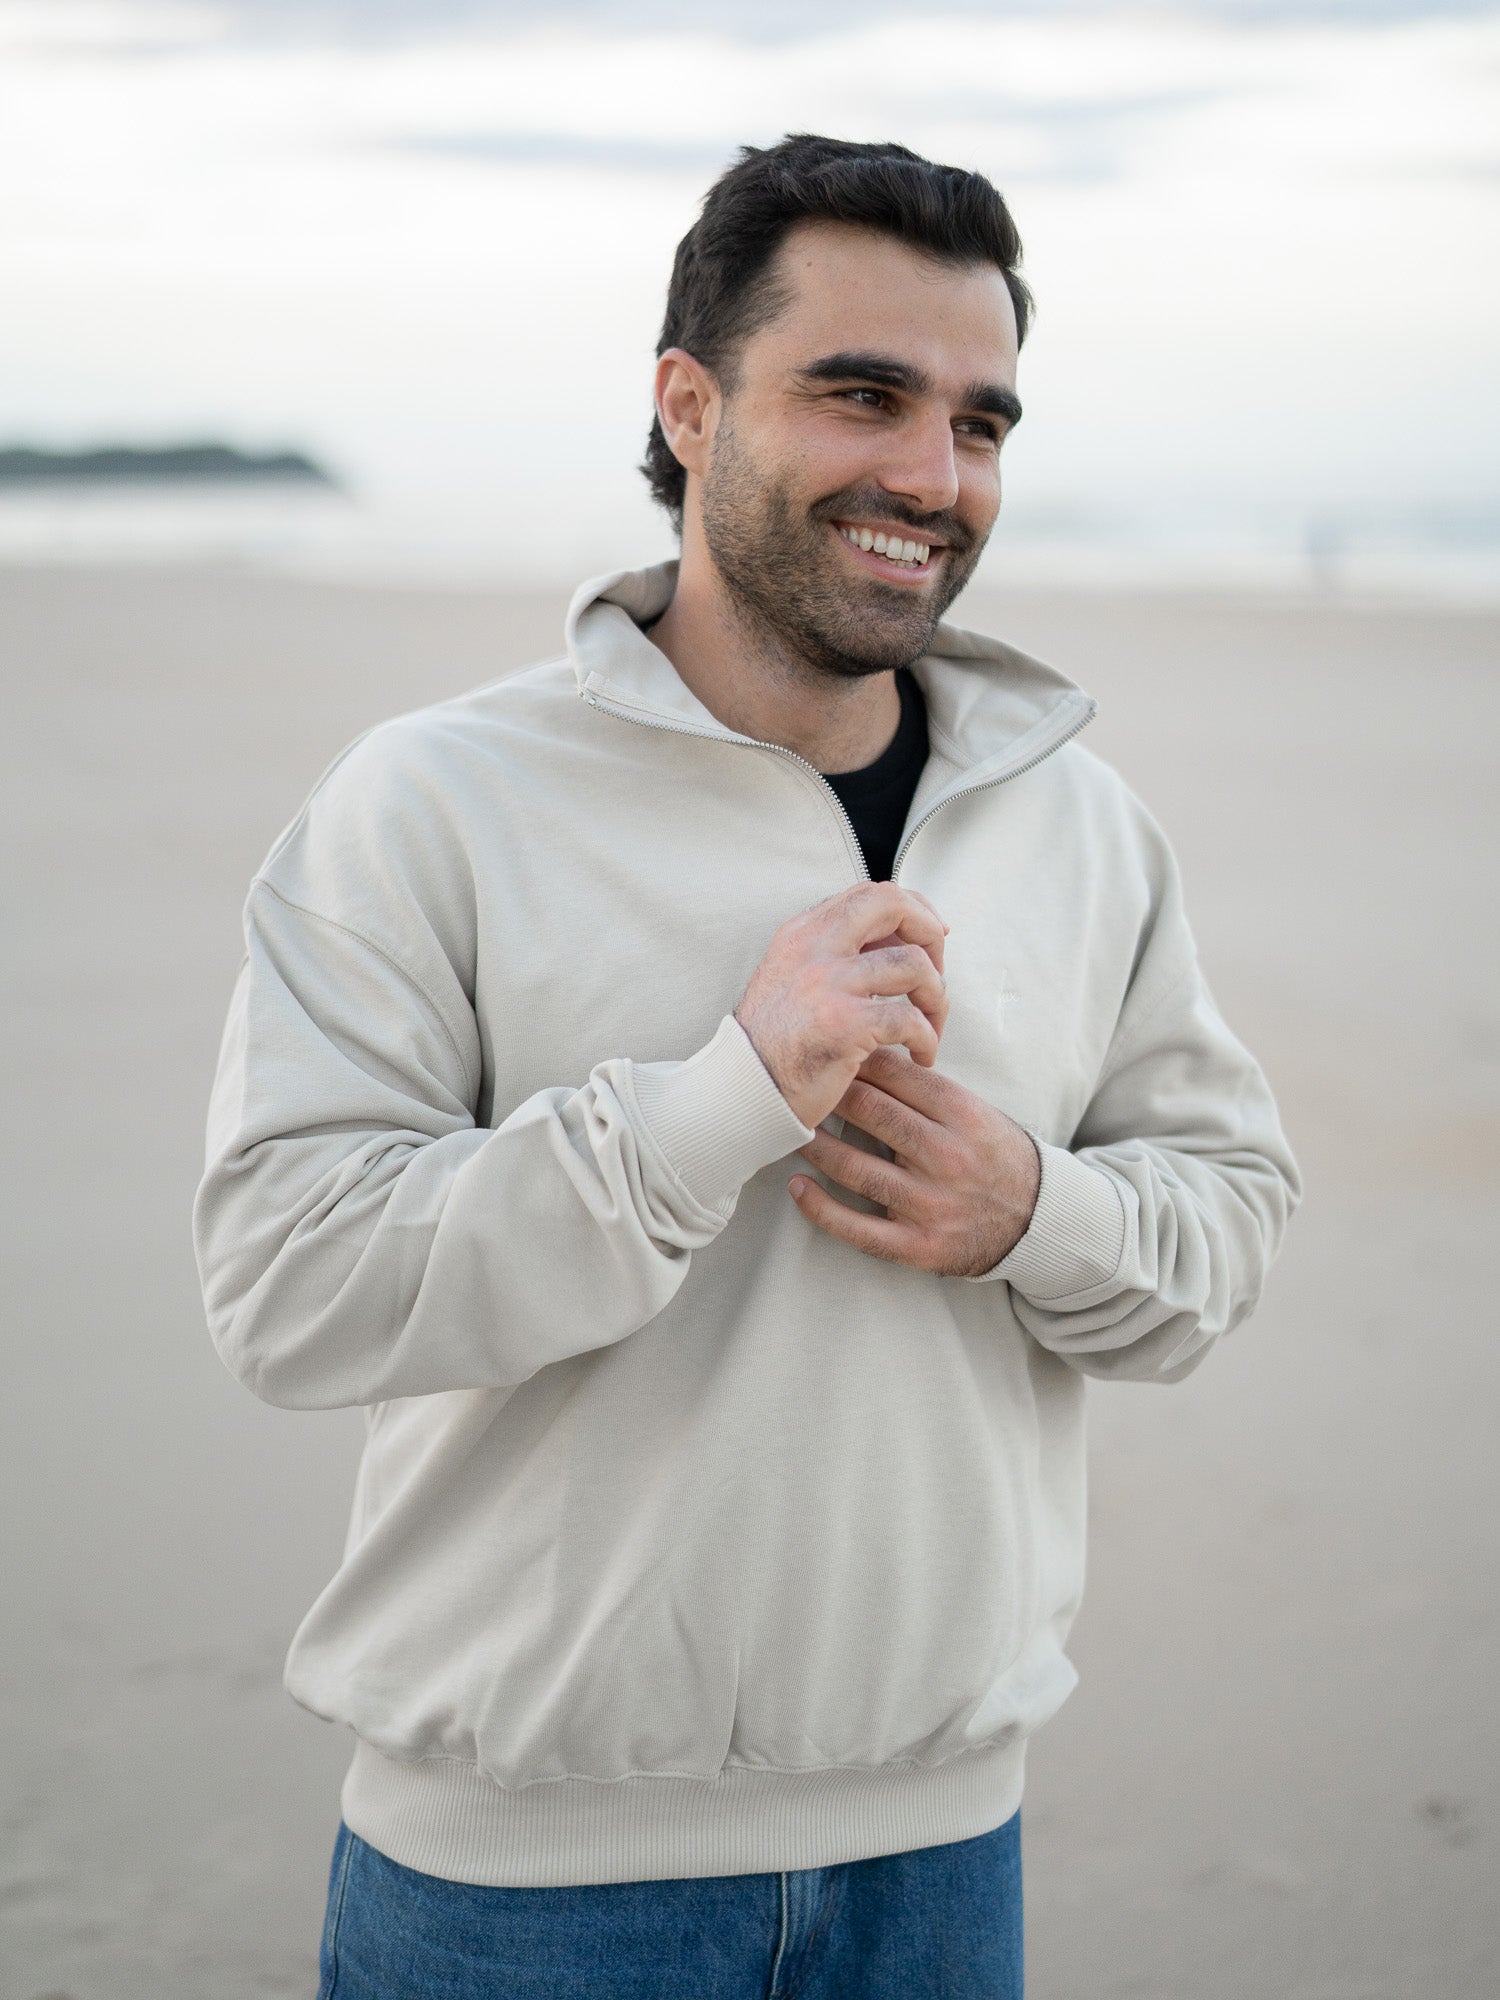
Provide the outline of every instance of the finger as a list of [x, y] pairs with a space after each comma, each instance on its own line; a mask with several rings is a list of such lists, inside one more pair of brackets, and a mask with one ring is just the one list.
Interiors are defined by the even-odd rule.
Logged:
[[[949, 928], [922, 898], [921, 906], [913, 910], [891, 934], [895, 941], [909, 943], [924, 950], [940, 974], [943, 970], [946, 939]], [[929, 936], [927, 926], [929, 920], [941, 927], [935, 936]]]
[[924, 906], [941, 925], [945, 936], [950, 932], [951, 926], [943, 919], [930, 898], [920, 891], [904, 887], [902, 892]]
[[936, 1063], [940, 1032], [922, 1011], [905, 998], [885, 999], [873, 998], [862, 1003], [865, 1013], [865, 1023], [877, 1044], [908, 1049], [913, 1063], [927, 1067]]
[[913, 913], [912, 918], [898, 925], [894, 934], [897, 940], [918, 946], [925, 951], [940, 974], [944, 971], [946, 939], [949, 927], [934, 915], [931, 920], [942, 926], [936, 937], [929, 936], [926, 928], [928, 905], [926, 909]]
[[[906, 888], [904, 893], [914, 897], [919, 901], [925, 904], [930, 911], [942, 922], [940, 914], [931, 900], [923, 891]], [[946, 932], [950, 928], [944, 921], [943, 927]]]
[[896, 1048], [878, 1048], [860, 1065], [855, 1082], [862, 1081], [915, 1109], [936, 1125], [951, 1126], [972, 1095], [950, 1077], [906, 1058]]
[[799, 1149], [801, 1155], [812, 1166], [843, 1187], [899, 1215], [911, 1216], [912, 1197], [918, 1193], [912, 1175], [893, 1163], [820, 1131], [814, 1140]]
[[939, 962], [947, 927], [927, 900], [888, 882], [860, 884], [818, 907], [828, 943], [836, 951], [853, 954], [869, 943], [891, 934], [925, 949]]
[[904, 995], [926, 1015], [940, 1035], [948, 1007], [945, 981], [926, 952], [910, 944], [865, 951], [841, 964], [840, 971], [845, 988], [866, 997], [892, 997]]
[[[892, 1149], [900, 1158], [928, 1168], [934, 1164], [943, 1133], [941, 1124], [921, 1110], [858, 1076], [835, 1108], [837, 1113]], [[932, 1078], [934, 1071], [921, 1070], [923, 1078]]]
[[805, 1217], [828, 1234], [865, 1253], [893, 1263], [914, 1263], [921, 1235], [908, 1224], [886, 1220], [851, 1209], [828, 1194], [810, 1179], [797, 1175], [789, 1184], [794, 1199]]
[[[880, 938], [864, 944], [860, 949], [860, 956], [884, 949], [905, 947], [906, 942], [899, 933], [892, 931]], [[939, 973], [944, 972], [944, 942], [935, 947], [912, 945], [924, 951]]]

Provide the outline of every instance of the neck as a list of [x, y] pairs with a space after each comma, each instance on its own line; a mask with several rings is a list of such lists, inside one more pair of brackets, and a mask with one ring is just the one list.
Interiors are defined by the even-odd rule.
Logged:
[[672, 663], [681, 679], [717, 720], [741, 734], [791, 750], [819, 770], [833, 773], [857, 769], [874, 761], [891, 744], [900, 721], [900, 699], [892, 670], [849, 678], [832, 674], [797, 655], [741, 612], [702, 546], [694, 548], [690, 522], [675, 592], [666, 610], [647, 634]]

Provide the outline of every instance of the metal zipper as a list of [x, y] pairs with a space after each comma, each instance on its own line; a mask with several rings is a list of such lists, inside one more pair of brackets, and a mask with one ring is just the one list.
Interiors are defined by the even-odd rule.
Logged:
[[934, 816], [956, 800], [997, 786], [1030, 770], [1081, 731], [1097, 712], [1097, 702], [1090, 700], [1088, 706], [1069, 730], [1025, 763], [992, 779], [949, 794], [928, 810], [909, 831], [899, 848], [893, 862], [891, 879], [894, 881], [900, 865], [917, 834]]
[[[994, 787], [1030, 770], [1081, 731], [1097, 712], [1097, 703], [1091, 700], [1083, 713], [1065, 734], [1025, 763], [1000, 776], [948, 795], [928, 810], [904, 838], [893, 861], [891, 878], [894, 882], [901, 863], [919, 831], [940, 811], [956, 800]], [[782, 746], [746, 739], [743, 747], [760, 747], [784, 757], [810, 773], [829, 798], [846, 827], [852, 851], [858, 857], [863, 879], [871, 880], [858, 835], [849, 814], [824, 774], [809, 762]], [[711, 731], [646, 717], [586, 693], [585, 700], [596, 709], [645, 726], [717, 741], [734, 741]]]

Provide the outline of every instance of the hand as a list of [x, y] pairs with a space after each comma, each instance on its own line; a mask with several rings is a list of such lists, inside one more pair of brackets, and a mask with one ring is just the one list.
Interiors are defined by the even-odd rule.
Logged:
[[885, 1207], [885, 1217], [866, 1214], [840, 1202], [809, 1178], [795, 1177], [789, 1185], [802, 1213], [821, 1229], [867, 1254], [943, 1275], [981, 1276], [1011, 1251], [1029, 1226], [1040, 1187], [1040, 1157], [1031, 1136], [1010, 1118], [951, 1079], [916, 1065], [902, 1050], [880, 1049], [866, 1062], [834, 1109], [894, 1151], [890, 1161], [821, 1132], [800, 1150], [809, 1163], [833, 1181]]
[[948, 1005], [942, 972], [945, 925], [925, 896], [885, 883], [866, 882], [828, 899], [778, 926], [734, 1013], [788, 1104], [805, 1125], [815, 1126], [835, 1108], [865, 1060], [881, 1046], [903, 1045], [917, 1065], [933, 1064]]

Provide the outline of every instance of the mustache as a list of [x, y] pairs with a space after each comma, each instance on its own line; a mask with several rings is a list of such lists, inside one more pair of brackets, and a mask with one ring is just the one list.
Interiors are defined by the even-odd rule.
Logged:
[[815, 518], [831, 521], [841, 517], [866, 517], [893, 521], [911, 529], [925, 541], [943, 543], [956, 553], [963, 554], [973, 548], [976, 538], [971, 530], [949, 510], [918, 511], [887, 493], [867, 488], [851, 488], [827, 497], [814, 505], [811, 511]]

